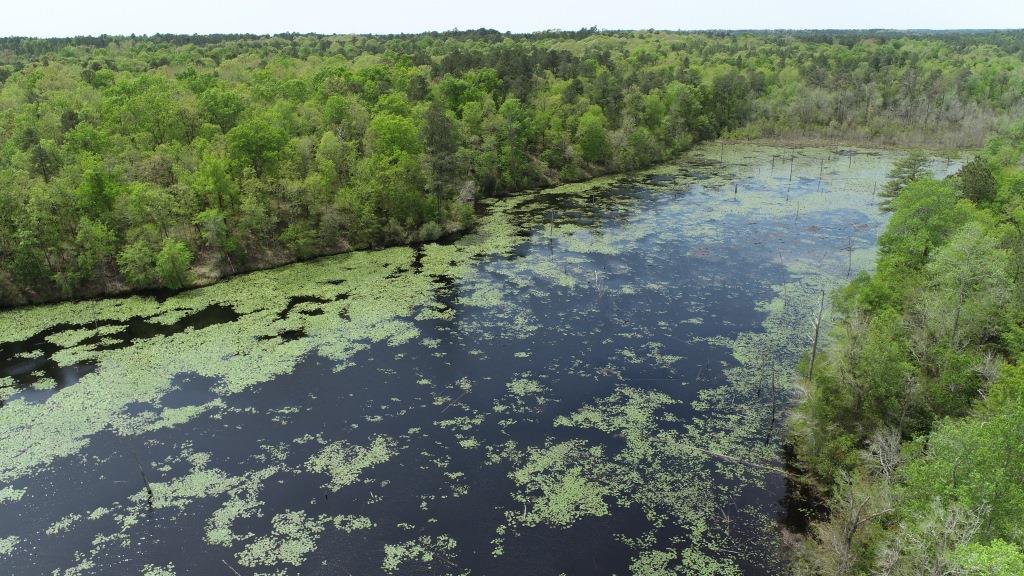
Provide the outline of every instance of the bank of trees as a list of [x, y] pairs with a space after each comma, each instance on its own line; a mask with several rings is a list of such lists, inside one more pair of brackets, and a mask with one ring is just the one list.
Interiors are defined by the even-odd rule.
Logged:
[[[891, 220], [881, 239], [877, 272], [862, 275], [837, 294], [836, 306], [841, 315], [792, 424], [799, 455], [829, 494], [830, 515], [820, 520], [797, 553], [799, 574], [956, 575], [1024, 575], [1024, 358], [1024, 123], [992, 137], [982, 152], [955, 175], [940, 182], [920, 176], [893, 191]], [[892, 175], [903, 175], [910, 161]]]
[[403, 36], [158, 36], [150, 38], [2, 39], [0, 47], [0, 306], [155, 287], [177, 288], [238, 272], [349, 249], [434, 239], [471, 223], [474, 199], [643, 167], [669, 158], [699, 141], [719, 136], [849, 138], [889, 143], [941, 135], [943, 145], [980, 143], [980, 135], [1020, 110], [1024, 81], [1020, 39], [1010, 33], [914, 35], [599, 33], [592, 30], [522, 36], [481, 31]]

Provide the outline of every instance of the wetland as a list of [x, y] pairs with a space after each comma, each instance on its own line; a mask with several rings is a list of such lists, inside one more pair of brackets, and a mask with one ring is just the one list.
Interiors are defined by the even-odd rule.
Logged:
[[[775, 574], [784, 571], [783, 520], [792, 517], [783, 467], [784, 420], [795, 395], [792, 374], [811, 342], [821, 297], [874, 264], [876, 240], [886, 221], [877, 193], [899, 151], [713, 143], [699, 146], [674, 162], [627, 177], [612, 177], [489, 201], [473, 231], [450, 242], [349, 253], [241, 276], [165, 298], [133, 296], [0, 311], [0, 562], [16, 574], [140, 573], [155, 576], [194, 574], [598, 574]], [[954, 173], [960, 163], [934, 159], [928, 167], [936, 177]]]

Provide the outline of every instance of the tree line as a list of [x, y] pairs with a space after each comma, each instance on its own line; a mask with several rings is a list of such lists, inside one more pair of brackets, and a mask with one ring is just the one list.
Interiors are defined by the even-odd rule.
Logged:
[[839, 319], [813, 373], [804, 372], [806, 393], [792, 421], [793, 436], [799, 457], [826, 493], [829, 513], [814, 524], [811, 536], [796, 548], [795, 574], [999, 576], [1024, 575], [1024, 364], [1024, 122], [993, 135], [979, 154], [952, 177], [938, 181], [923, 175], [923, 154], [912, 154], [894, 167], [886, 192], [892, 217], [880, 239], [878, 270], [858, 277], [834, 296]]
[[472, 225], [476, 199], [645, 167], [672, 157], [697, 142], [718, 137], [851, 139], [890, 144], [927, 140], [934, 145], [969, 146], [1021, 110], [1024, 81], [1020, 35], [1001, 33], [701, 33], [577, 31], [521, 35], [476, 31], [387, 36], [246, 35], [1, 39], [0, 47], [0, 306], [155, 288], [176, 289], [240, 272], [353, 249], [432, 240]]

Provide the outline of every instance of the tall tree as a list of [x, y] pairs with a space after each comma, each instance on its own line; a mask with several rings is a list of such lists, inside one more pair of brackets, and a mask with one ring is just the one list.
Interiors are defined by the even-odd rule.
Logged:
[[599, 106], [593, 105], [581, 117], [576, 132], [576, 142], [579, 147], [582, 158], [587, 162], [600, 165], [607, 165], [611, 160], [612, 154], [607, 125], [607, 121]]

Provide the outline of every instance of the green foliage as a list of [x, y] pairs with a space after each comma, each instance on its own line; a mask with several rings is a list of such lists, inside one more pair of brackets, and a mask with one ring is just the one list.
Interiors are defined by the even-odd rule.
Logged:
[[297, 222], [288, 225], [281, 235], [280, 240], [282, 244], [298, 258], [307, 258], [313, 254], [316, 246], [316, 232], [303, 222]]
[[884, 270], [885, 277], [901, 282], [907, 279], [903, 275], [914, 275], [925, 265], [936, 247], [941, 245], [970, 215], [969, 208], [959, 204], [955, 190], [947, 183], [923, 178], [910, 183], [892, 203], [893, 215], [886, 229], [879, 239], [880, 269]]
[[230, 176], [228, 163], [223, 156], [208, 154], [203, 156], [199, 167], [192, 180], [192, 187], [202, 200], [204, 205], [218, 209], [229, 209], [238, 203], [238, 185]]
[[[924, 574], [959, 574], [958, 569], [960, 562], [956, 557], [961, 548], [969, 545], [977, 535], [980, 519], [969, 509], [958, 505], [946, 506], [937, 499], [930, 501], [925, 509], [903, 520], [878, 549], [876, 562], [877, 572], [897, 576], [914, 576]], [[869, 558], [870, 554], [860, 553], [860, 559]]]
[[288, 141], [288, 134], [275, 123], [259, 117], [241, 123], [227, 133], [228, 148], [232, 158], [240, 169], [247, 167], [252, 167], [257, 178], [272, 173]]
[[981, 516], [980, 538], [1003, 538], [1016, 543], [1024, 542], [1024, 528], [1019, 521], [1024, 515], [1024, 484], [1021, 480], [1024, 469], [1024, 407], [1016, 407], [981, 417], [943, 421], [925, 438], [920, 441], [922, 454], [907, 465], [903, 508], [912, 511], [928, 506], [936, 498], [947, 503], [953, 502], [975, 512]]
[[971, 543], [958, 549], [954, 556], [954, 560], [966, 576], [1015, 576], [1024, 573], [1024, 554], [1018, 546], [996, 539], [988, 545], [977, 543]]
[[61, 161], [59, 149], [52, 140], [44, 140], [32, 146], [31, 151], [31, 167], [34, 174], [43, 178], [44, 182], [49, 182], [57, 173], [60, 167]]
[[991, 201], [995, 198], [996, 184], [994, 173], [986, 160], [980, 157], [972, 160], [964, 165], [956, 175], [956, 180], [961, 194], [966, 198], [976, 203], [986, 203]]
[[608, 135], [607, 122], [603, 113], [599, 107], [595, 105], [589, 108], [580, 119], [576, 134], [576, 139], [582, 158], [587, 162], [602, 165], [607, 164], [611, 159], [611, 147]]
[[418, 128], [414, 122], [407, 118], [387, 113], [374, 116], [369, 125], [366, 134], [366, 148], [369, 154], [384, 157], [392, 157], [403, 154], [408, 155], [418, 154], [422, 149]]
[[715, 73], [711, 82], [711, 91], [715, 96], [711, 101], [713, 116], [716, 120], [719, 131], [740, 126], [746, 121], [750, 113], [752, 105], [752, 95], [750, 83], [745, 75], [730, 67], [723, 73]]
[[618, 148], [620, 153], [617, 162], [620, 168], [628, 171], [635, 170], [661, 160], [661, 153], [657, 142], [652, 132], [643, 125], [626, 131], [625, 140]]
[[226, 132], [232, 128], [245, 108], [245, 103], [239, 94], [231, 90], [217, 86], [213, 86], [204, 92], [199, 99], [200, 113], [205, 120], [218, 126]]
[[123, 248], [117, 257], [118, 268], [129, 285], [136, 288], [143, 288], [152, 285], [157, 279], [155, 264], [156, 255], [149, 243], [143, 240], [137, 240]]
[[116, 236], [105, 224], [91, 220], [88, 216], [83, 216], [77, 227], [75, 242], [77, 247], [77, 276], [82, 279], [92, 278], [98, 267], [107, 263], [114, 254], [116, 243]]
[[201, 212], [194, 217], [193, 222], [199, 230], [202, 238], [207, 245], [215, 249], [219, 249], [227, 243], [228, 239], [228, 230], [224, 213], [216, 208], [211, 208]]
[[173, 289], [178, 289], [187, 285], [190, 281], [189, 267], [192, 261], [193, 255], [186, 245], [181, 241], [169, 238], [165, 240], [155, 259], [156, 272], [163, 286]]
[[93, 158], [87, 157], [83, 159], [86, 166], [83, 176], [83, 180], [77, 190], [79, 203], [83, 212], [100, 217], [107, 217], [117, 197], [122, 193], [123, 187], [116, 177], [99, 162]]
[[316, 147], [315, 158], [317, 171], [323, 176], [330, 187], [335, 187], [347, 181], [352, 171], [354, 158], [354, 148], [351, 143], [344, 143], [332, 132], [325, 132]]
[[897, 198], [907, 185], [925, 176], [928, 157], [924, 151], [914, 150], [905, 157], [896, 162], [887, 175], [888, 179], [881, 191], [881, 195], [889, 200], [882, 205], [887, 209], [891, 208], [893, 200]]
[[925, 307], [931, 309], [924, 313], [929, 333], [943, 339], [947, 334], [953, 347], [963, 347], [962, 339], [978, 345], [997, 335], [1001, 325], [999, 317], [1010, 298], [1009, 254], [1000, 247], [1000, 237], [987, 230], [980, 222], [968, 222], [940, 248], [926, 267], [926, 275], [930, 280], [929, 292], [924, 295]]

